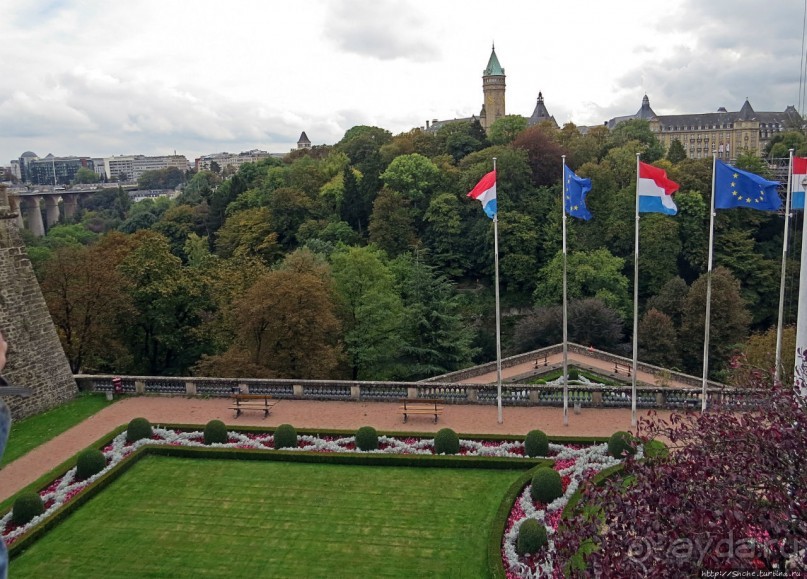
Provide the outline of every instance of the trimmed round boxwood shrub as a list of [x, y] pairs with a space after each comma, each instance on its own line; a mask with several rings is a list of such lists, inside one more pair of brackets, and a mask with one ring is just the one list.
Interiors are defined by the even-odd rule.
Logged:
[[528, 457], [543, 456], [547, 456], [549, 452], [549, 443], [547, 435], [543, 431], [535, 429], [531, 431], [526, 435], [524, 443], [525, 453]]
[[610, 455], [615, 458], [622, 458], [627, 454], [634, 455], [637, 449], [633, 445], [633, 438], [630, 433], [623, 431], [616, 431], [609, 439], [607, 449]]
[[152, 434], [152, 427], [150, 422], [145, 418], [139, 417], [131, 420], [127, 429], [127, 442], [134, 442], [138, 440], [151, 438]]
[[228, 443], [229, 437], [225, 424], [220, 420], [211, 420], [206, 425], [204, 431], [204, 444], [209, 445], [215, 443]]
[[32, 492], [26, 492], [18, 497], [14, 502], [12, 512], [12, 522], [17, 525], [21, 526], [26, 524], [34, 518], [44, 512], [44, 504], [39, 494]]
[[106, 459], [99, 449], [89, 448], [82, 451], [77, 458], [76, 469], [76, 477], [81, 480], [86, 479], [98, 473], [106, 467]]
[[360, 428], [359, 428], [355, 436], [357, 449], [358, 448], [363, 451], [376, 450], [378, 447], [378, 435], [376, 429], [370, 426], [365, 426]]
[[537, 552], [548, 544], [546, 528], [535, 519], [530, 518], [523, 522], [520, 527], [516, 543], [516, 550], [519, 555], [533, 554]]
[[667, 458], [669, 455], [669, 450], [666, 444], [662, 441], [653, 439], [644, 444], [644, 455], [646, 459]]
[[456, 432], [449, 428], [444, 428], [437, 432], [434, 440], [435, 454], [458, 454], [460, 447], [459, 438]]
[[274, 445], [275, 449], [288, 448], [297, 448], [298, 444], [298, 439], [296, 430], [291, 424], [281, 424], [276, 428], [274, 435]]
[[569, 368], [568, 371], [568, 380], [571, 381], [575, 381], [579, 380], [579, 370], [576, 368]]
[[563, 492], [562, 487], [562, 482], [560, 474], [550, 467], [539, 467], [536, 471], [533, 477], [530, 490], [532, 499], [547, 504], [562, 496]]

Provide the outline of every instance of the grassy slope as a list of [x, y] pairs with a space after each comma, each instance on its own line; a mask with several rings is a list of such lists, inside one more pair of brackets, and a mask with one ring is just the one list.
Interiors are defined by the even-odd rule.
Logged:
[[16, 577], [277, 577], [485, 577], [486, 540], [494, 513], [510, 483], [518, 477], [521, 471], [509, 471], [347, 466], [147, 457], [12, 562], [9, 575]]
[[21, 421], [12, 423], [8, 444], [5, 452], [0, 461], [0, 466], [7, 464], [71, 428], [110, 404], [103, 395], [82, 395], [67, 403], [44, 413], [30, 417]]

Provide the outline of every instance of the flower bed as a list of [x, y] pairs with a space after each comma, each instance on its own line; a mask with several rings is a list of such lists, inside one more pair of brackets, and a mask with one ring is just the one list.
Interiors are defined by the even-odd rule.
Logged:
[[[0, 520], [0, 535], [9, 546], [70, 502], [78, 494], [108, 473], [136, 451], [145, 446], [168, 446], [255, 450], [274, 450], [274, 435], [270, 433], [258, 433], [228, 432], [228, 442], [205, 445], [203, 432], [155, 427], [151, 438], [129, 443], [124, 430], [102, 449], [107, 465], [101, 472], [84, 480], [77, 480], [74, 466], [39, 493], [45, 505], [45, 512], [21, 527], [11, 523], [12, 512], [7, 512]], [[547, 508], [529, 504], [529, 491], [518, 500], [508, 522], [503, 552], [509, 576], [520, 576], [515, 572], [521, 569], [536, 569], [535, 564], [514, 559], [507, 553], [514, 552], [513, 542], [521, 523], [527, 516], [554, 523], [554, 530], [561, 510], [582, 479], [617, 461], [604, 457], [604, 445], [591, 446], [551, 444], [549, 458], [556, 461], [556, 466], [564, 480], [564, 495]], [[356, 448], [354, 436], [316, 436], [303, 434], [298, 437], [297, 451], [311, 452], [404, 455], [434, 455], [434, 439], [423, 437], [398, 437], [378, 436], [379, 446], [377, 450], [363, 451]], [[525, 458], [523, 441], [495, 441], [472, 439], [460, 439], [460, 450], [457, 456], [476, 457]]]
[[[561, 564], [556, 558], [553, 538], [561, 518], [561, 513], [582, 482], [604, 469], [622, 462], [608, 455], [607, 444], [586, 447], [564, 446], [550, 443], [550, 453], [555, 461], [553, 467], [561, 476], [563, 495], [548, 504], [535, 501], [531, 498], [530, 485], [526, 486], [514, 504], [507, 522], [502, 547], [502, 555], [505, 572], [508, 579], [531, 577], [563, 577]], [[548, 544], [543, 551], [533, 556], [529, 555], [519, 556], [516, 551], [516, 543], [521, 525], [529, 518], [537, 520], [546, 527]], [[637, 452], [636, 458], [642, 458], [642, 447]]]

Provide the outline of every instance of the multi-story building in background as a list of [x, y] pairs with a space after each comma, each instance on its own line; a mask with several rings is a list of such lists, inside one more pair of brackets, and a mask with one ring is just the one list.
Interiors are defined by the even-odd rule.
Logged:
[[174, 167], [185, 173], [190, 167], [185, 155], [175, 155], [155, 156], [134, 155], [126, 156], [116, 156], [104, 158], [104, 172], [107, 179], [116, 179], [122, 181], [137, 181], [144, 172], [164, 169]]
[[219, 170], [223, 170], [229, 166], [237, 170], [242, 165], [246, 163], [256, 162], [269, 157], [282, 157], [282, 154], [269, 153], [261, 150], [254, 149], [249, 151], [233, 154], [225, 152], [205, 155], [195, 159], [195, 166], [196, 170], [214, 170], [217, 166]]
[[68, 185], [74, 180], [79, 169], [84, 168], [94, 170], [93, 160], [88, 157], [58, 157], [50, 154], [43, 158], [26, 158], [26, 182], [41, 185]]
[[648, 96], [644, 95], [640, 110], [634, 115], [616, 117], [606, 122], [607, 127], [612, 128], [625, 120], [641, 118], [648, 121], [651, 129], [667, 150], [676, 139], [681, 143], [689, 158], [711, 158], [713, 154], [722, 159], [735, 159], [740, 152], [747, 151], [762, 156], [766, 146], [774, 135], [790, 128], [800, 128], [803, 121], [794, 106], [789, 106], [782, 112], [755, 112], [747, 98], [739, 112], [729, 112], [723, 107], [718, 108], [717, 112], [676, 115], [658, 115], [650, 108]]

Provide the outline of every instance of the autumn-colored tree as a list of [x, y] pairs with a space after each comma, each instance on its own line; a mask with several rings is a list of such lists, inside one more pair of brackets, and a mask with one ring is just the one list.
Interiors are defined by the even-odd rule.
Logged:
[[333, 378], [341, 356], [340, 325], [336, 316], [333, 295], [328, 283], [314, 273], [300, 273], [291, 269], [282, 269], [268, 273], [257, 281], [243, 296], [236, 300], [233, 310], [236, 323], [235, 343], [223, 356], [207, 358], [195, 369], [215, 375], [242, 376], [234, 362], [248, 362], [248, 369], [256, 374], [280, 378], [320, 379]]
[[[770, 388], [774, 383], [776, 355], [777, 327], [772, 327], [765, 332], [752, 334], [742, 347], [740, 352], [731, 358], [729, 365], [730, 382], [733, 386], [744, 387], [751, 385], [762, 385]], [[794, 326], [783, 328], [781, 349], [780, 376], [781, 383], [787, 387], [792, 386], [794, 377], [796, 342], [796, 330]]]
[[558, 161], [566, 151], [553, 137], [547, 128], [537, 125], [523, 131], [516, 136], [512, 143], [513, 148], [526, 150], [532, 172], [533, 184], [538, 187], [551, 185], [559, 181], [562, 167]]
[[127, 282], [117, 269], [123, 255], [121, 248], [103, 242], [89, 247], [72, 245], [56, 249], [44, 266], [41, 288], [73, 373], [89, 370], [115, 370], [126, 357], [126, 352], [121, 342], [121, 336], [126, 326], [122, 323], [132, 312], [132, 304], [125, 290]]

